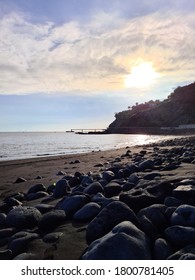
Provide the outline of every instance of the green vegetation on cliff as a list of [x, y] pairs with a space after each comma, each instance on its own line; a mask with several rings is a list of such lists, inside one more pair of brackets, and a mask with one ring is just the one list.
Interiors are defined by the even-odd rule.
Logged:
[[122, 132], [129, 128], [146, 128], [153, 127], [151, 128], [170, 127], [177, 127], [183, 125], [195, 124], [195, 82], [186, 86], [176, 88], [165, 100], [161, 101], [158, 100], [154, 101], [150, 100], [150, 101], [143, 104], [136, 103], [136, 105], [128, 108], [129, 109], [115, 114], [115, 119], [109, 126], [107, 130], [108, 133]]

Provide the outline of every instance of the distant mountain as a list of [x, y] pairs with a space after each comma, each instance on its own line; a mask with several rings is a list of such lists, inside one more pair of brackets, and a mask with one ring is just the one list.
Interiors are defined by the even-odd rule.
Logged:
[[160, 128], [164, 127], [170, 127], [170, 129], [175, 127], [193, 124], [195, 124], [195, 83], [194, 83], [181, 87], [176, 88], [165, 100], [161, 101], [157, 100], [155, 101], [151, 100], [145, 103], [141, 104], [136, 103], [136, 105], [128, 108], [130, 109], [115, 114], [115, 120], [111, 123], [106, 131], [108, 133], [134, 133], [153, 130], [154, 132]]

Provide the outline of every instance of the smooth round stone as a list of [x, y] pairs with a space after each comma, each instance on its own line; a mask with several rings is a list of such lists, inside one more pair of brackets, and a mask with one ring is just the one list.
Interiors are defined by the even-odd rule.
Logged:
[[53, 232], [51, 233], [46, 234], [43, 238], [43, 241], [46, 243], [53, 243], [58, 241], [61, 235], [62, 237], [63, 233], [61, 232]]
[[150, 246], [149, 242], [145, 234], [140, 230], [132, 223], [128, 221], [124, 221], [113, 228], [112, 231], [95, 241], [90, 244], [86, 251], [82, 256], [82, 260], [144, 260], [151, 259], [151, 255]]
[[143, 179], [146, 180], [154, 180], [154, 178], [159, 177], [161, 177], [161, 174], [156, 172], [157, 173], [154, 172], [152, 173], [150, 173], [144, 176]]
[[195, 204], [195, 186], [191, 185], [180, 185], [174, 189], [172, 193], [174, 197], [175, 197], [182, 200], [183, 201], [185, 202], [183, 203], [191, 204]]
[[66, 214], [68, 217], [72, 217], [78, 210], [82, 208], [85, 204], [89, 202], [89, 198], [85, 195], [80, 194], [78, 195], [75, 194], [75, 195], [67, 197], [57, 203], [56, 208], [56, 209], [63, 210], [64, 210]]
[[129, 206], [133, 211], [138, 212], [143, 208], [144, 208], [153, 204], [158, 203], [158, 199], [152, 194], [150, 194], [147, 190], [142, 188], [137, 188], [139, 189], [133, 189], [127, 192], [121, 192], [121, 194], [119, 196], [119, 200], [123, 202]]
[[167, 196], [164, 201], [164, 204], [168, 207], [176, 207], [181, 205], [184, 203], [182, 201], [176, 198], [171, 196]]
[[174, 250], [173, 251], [173, 246], [169, 245], [171, 244], [166, 241], [166, 240], [162, 238], [159, 238], [155, 240], [154, 247], [154, 251], [153, 253], [154, 259], [159, 260], [165, 260], [172, 254]]
[[91, 195], [94, 195], [98, 193], [103, 193], [104, 191], [103, 187], [102, 186], [99, 182], [93, 182], [84, 189], [84, 193]]
[[53, 210], [44, 214], [43, 215], [39, 222], [38, 227], [42, 230], [46, 230], [44, 231], [51, 230], [57, 227], [66, 221], [66, 215], [64, 211], [62, 210]]
[[10, 198], [6, 199], [6, 203], [11, 206], [17, 206], [22, 205], [22, 202], [21, 202], [13, 197], [8, 197]]
[[195, 245], [193, 244], [186, 246], [183, 248], [177, 251], [171, 255], [166, 259], [171, 260], [178, 260], [184, 258], [185, 260], [188, 254], [188, 256], [195, 255]]
[[32, 260], [36, 259], [36, 258], [35, 254], [29, 253], [22, 253], [13, 258], [13, 260]]
[[79, 210], [74, 214], [73, 219], [80, 221], [88, 221], [93, 219], [101, 210], [101, 206], [98, 204], [94, 202], [91, 202], [85, 205]]
[[137, 216], [139, 219], [144, 216], [148, 218], [156, 228], [160, 231], [164, 230], [166, 228], [167, 224], [166, 215], [165, 217], [166, 206], [162, 204], [154, 204], [139, 211], [139, 212]]
[[0, 253], [0, 260], [11, 260], [13, 257], [12, 251], [8, 249], [4, 250], [1, 250]]
[[54, 209], [54, 206], [49, 204], [43, 204], [45, 203], [41, 204], [38, 204], [34, 207], [37, 209], [43, 214], [50, 211]]
[[28, 181], [26, 179], [22, 177], [18, 177], [15, 182], [16, 183], [20, 183]]
[[119, 184], [115, 182], [111, 182], [107, 184], [104, 188], [105, 197], [110, 198], [114, 196], [120, 195], [119, 194], [122, 190], [122, 186]]
[[28, 244], [33, 240], [39, 238], [39, 235], [35, 233], [27, 233], [25, 236], [13, 239], [9, 244], [8, 249], [10, 249], [12, 251], [13, 255], [17, 255], [25, 251]]
[[87, 186], [91, 184], [92, 182], [93, 184], [93, 180], [91, 176], [89, 175], [83, 175], [81, 178], [81, 185], [86, 187]]
[[9, 237], [13, 235], [16, 231], [16, 228], [3, 228], [5, 229], [0, 229], [0, 239], [3, 238]]
[[81, 181], [81, 179], [79, 177], [75, 176], [73, 177], [68, 180], [68, 185], [69, 183], [70, 188], [73, 188], [79, 185]]
[[138, 178], [137, 174], [134, 173], [130, 175], [128, 179], [128, 182], [131, 183], [135, 184], [136, 185], [139, 181], [139, 176]]
[[193, 227], [183, 227], [185, 226], [173, 225], [175, 226], [168, 227], [164, 232], [166, 239], [173, 244], [180, 247], [180, 248], [187, 245], [194, 243], [195, 243], [195, 228]]
[[8, 226], [19, 228], [32, 228], [36, 226], [41, 218], [42, 215], [41, 214], [39, 210], [33, 207], [22, 207], [20, 206], [16, 208], [11, 210], [7, 215], [7, 219], [6, 221]]
[[70, 194], [70, 187], [67, 180], [65, 179], [61, 179], [63, 180], [60, 180], [57, 182], [53, 192], [53, 196], [56, 198], [60, 198], [68, 194], [69, 192]]
[[103, 208], [101, 212], [89, 223], [87, 228], [86, 231], [86, 239], [88, 244], [108, 233], [112, 228], [118, 224], [123, 221], [130, 221], [137, 225], [139, 224], [138, 220], [134, 212], [124, 203], [119, 201], [114, 201], [116, 202], [112, 202]]
[[174, 212], [171, 217], [171, 224], [174, 225], [188, 226], [195, 227], [195, 207], [188, 205], [180, 205]]
[[153, 169], [154, 166], [154, 162], [151, 160], [145, 160], [139, 164], [138, 167], [140, 170], [141, 171], [143, 171], [147, 169]]
[[6, 224], [6, 220], [7, 216], [5, 213], [0, 213], [0, 227], [4, 226]]
[[115, 178], [115, 174], [111, 171], [104, 171], [102, 174], [103, 179], [104, 179], [109, 182], [113, 179]]
[[44, 191], [39, 191], [34, 193], [30, 193], [26, 196], [26, 200], [29, 201], [35, 200], [41, 198], [48, 196], [50, 195], [46, 192]]
[[27, 194], [34, 193], [41, 191], [46, 191], [46, 187], [42, 184], [37, 184], [31, 187], [30, 188], [27, 193]]

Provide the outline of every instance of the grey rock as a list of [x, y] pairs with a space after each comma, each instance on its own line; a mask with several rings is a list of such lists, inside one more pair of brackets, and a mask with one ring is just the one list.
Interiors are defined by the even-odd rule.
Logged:
[[139, 211], [139, 212], [137, 216], [139, 219], [143, 216], [147, 217], [158, 230], [160, 232], [166, 228], [167, 226], [167, 222], [166, 218], [165, 213], [167, 207], [165, 205], [161, 204], [154, 204]]
[[73, 219], [80, 221], [89, 221], [93, 219], [101, 210], [101, 206], [98, 204], [94, 202], [89, 202], [89, 203], [85, 205], [79, 210], [74, 214]]
[[13, 228], [8, 228], [0, 229], [0, 238], [10, 237], [11, 236], [17, 231], [16, 228], [11, 227]]
[[87, 186], [91, 184], [92, 182], [93, 184], [93, 180], [91, 176], [89, 175], [83, 175], [81, 178], [81, 185], [86, 187]]
[[45, 235], [44, 234], [43, 241], [46, 243], [53, 243], [59, 241], [60, 236], [64, 235], [63, 234], [62, 232], [51, 232], [53, 233], [49, 233]]
[[40, 214], [43, 214], [50, 211], [54, 209], [54, 206], [49, 204], [41, 203], [43, 204], [38, 204], [34, 207], [37, 209], [42, 213]]
[[13, 260], [32, 260], [36, 259], [36, 255], [31, 253], [22, 253], [13, 258]]
[[27, 194], [34, 193], [41, 191], [46, 191], [46, 188], [43, 184], [39, 183], [41, 184], [37, 184], [31, 187], [30, 188], [27, 193]]
[[64, 210], [66, 214], [68, 217], [72, 217], [75, 213], [87, 203], [89, 202], [89, 198], [85, 195], [79, 194], [76, 195], [75, 193], [75, 195], [67, 197], [58, 202], [55, 209]]
[[26, 235], [21, 237], [16, 238], [11, 241], [8, 247], [8, 249], [10, 249], [12, 251], [13, 255], [18, 255], [20, 253], [25, 252], [27, 245], [33, 240], [39, 238], [39, 235], [35, 233], [26, 233]]
[[62, 210], [52, 210], [52, 211], [45, 213], [40, 220], [38, 225], [39, 229], [43, 230], [44, 231], [52, 230], [60, 225], [66, 221], [66, 215], [64, 211]]
[[174, 249], [172, 245], [164, 239], [163, 238], [159, 238], [155, 240], [153, 254], [153, 258], [157, 260], [166, 260], [174, 251]]
[[11, 206], [17, 206], [22, 205], [22, 202], [21, 202], [13, 197], [8, 197], [10, 198], [6, 199], [6, 203]]
[[53, 196], [56, 198], [60, 198], [70, 193], [70, 187], [67, 180], [65, 179], [61, 179], [63, 180], [60, 180], [57, 182], [53, 192]]
[[7, 216], [7, 220], [6, 221], [8, 226], [19, 228], [32, 228], [37, 225], [42, 215], [41, 214], [36, 208], [32, 207], [22, 207], [20, 206], [16, 208], [11, 210], [8, 214]]
[[104, 191], [103, 187], [102, 186], [99, 182], [93, 182], [84, 189], [84, 193], [91, 195], [93, 194], [94, 195], [98, 193], [103, 193]]
[[171, 224], [173, 225], [177, 225], [186, 226], [195, 227], [195, 207], [188, 205], [180, 205], [174, 212], [171, 217]]
[[119, 194], [122, 190], [122, 186], [119, 184], [115, 182], [111, 182], [107, 184], [104, 188], [105, 197], [109, 197], [108, 198], [119, 195]]
[[89, 223], [86, 232], [86, 239], [88, 244], [108, 233], [115, 226], [119, 223], [123, 221], [130, 221], [134, 223], [135, 225], [139, 225], [138, 219], [137, 218], [135, 214], [127, 205], [122, 202], [118, 201], [114, 201], [116, 202], [112, 202], [103, 208], [101, 212]]
[[119, 196], [119, 200], [123, 202], [128, 205], [131, 209], [137, 213], [138, 212], [143, 208], [144, 208], [153, 204], [158, 203], [158, 199], [152, 194], [150, 194], [147, 190], [142, 188], [137, 188], [139, 189], [133, 189], [127, 192], [121, 192], [121, 194]]
[[186, 227], [177, 225], [173, 225], [175, 226], [168, 227], [164, 232], [166, 239], [174, 245], [180, 247], [186, 246], [190, 244], [195, 243], [195, 228], [191, 227]]
[[76, 176], [74, 176], [68, 180], [68, 185], [69, 183], [70, 188], [73, 188], [77, 186], [81, 183], [81, 178]]
[[22, 177], [18, 177], [15, 182], [16, 183], [20, 183], [28, 181], [26, 179]]
[[104, 171], [102, 174], [103, 179], [104, 179], [109, 182], [115, 178], [115, 174], [111, 171]]
[[152, 172], [154, 173], [150, 173], [144, 176], [143, 179], [146, 180], [152, 180], [157, 177], [161, 177], [161, 174], [156, 172]]
[[176, 207], [183, 204], [183, 201], [174, 197], [170, 196], [167, 196], [164, 201], [164, 204], [168, 207]]
[[195, 204], [195, 186], [191, 185], [180, 185], [174, 189], [172, 195], [173, 193], [173, 196], [185, 202], [183, 203], [191, 204]]
[[48, 196], [50, 195], [46, 192], [44, 191], [39, 191], [34, 193], [30, 193], [26, 196], [26, 200], [29, 201], [35, 200], [41, 198]]
[[11, 260], [13, 257], [12, 251], [8, 249], [4, 249], [6, 250], [1, 250], [0, 253], [0, 260]]
[[191, 244], [191, 245], [186, 246], [183, 248], [177, 251], [171, 255], [166, 259], [171, 260], [187, 259], [189, 255], [189, 257], [190, 259], [190, 256], [194, 256], [195, 254], [195, 244]]
[[137, 174], [134, 173], [130, 175], [128, 179], [128, 182], [131, 183], [135, 184], [136, 185], [139, 181], [139, 176], [138, 178]]
[[102, 259], [111, 260], [138, 260], [151, 259], [150, 245], [145, 234], [140, 230], [132, 223], [128, 221], [126, 221], [119, 224], [113, 228], [111, 232], [110, 232], [101, 238], [91, 243], [87, 250], [82, 257], [83, 260], [104, 260]]
[[0, 213], [0, 227], [1, 227], [5, 226], [6, 222], [7, 215], [4, 213]]
[[139, 164], [138, 167], [140, 170], [141, 171], [143, 171], [147, 169], [153, 169], [154, 166], [154, 162], [151, 160], [145, 160]]

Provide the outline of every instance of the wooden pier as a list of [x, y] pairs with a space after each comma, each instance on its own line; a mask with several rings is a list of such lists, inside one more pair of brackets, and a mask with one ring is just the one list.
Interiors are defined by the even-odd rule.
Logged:
[[72, 129], [68, 132], [73, 132], [77, 134], [94, 134], [103, 133], [107, 130], [105, 129], [101, 129], [95, 128], [93, 129], [89, 128], [91, 129], [81, 128], [79, 129]]

